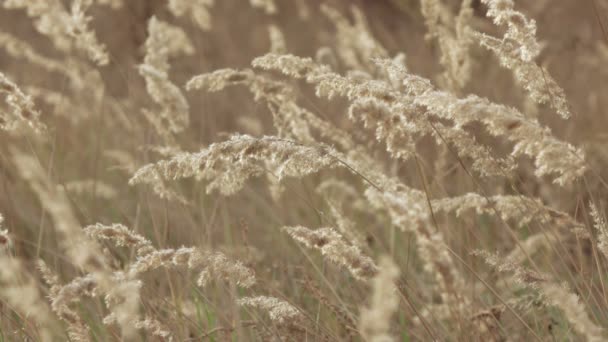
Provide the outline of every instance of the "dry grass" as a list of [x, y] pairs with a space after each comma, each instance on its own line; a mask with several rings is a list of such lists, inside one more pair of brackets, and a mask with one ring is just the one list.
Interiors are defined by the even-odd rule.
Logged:
[[608, 5], [605, 1], [421, 0], [253, 0], [249, 1], [177, 0], [4, 0], [0, 12], [0, 341], [139, 341], [503, 341], [608, 340], [608, 261], [606, 120], [608, 73]]

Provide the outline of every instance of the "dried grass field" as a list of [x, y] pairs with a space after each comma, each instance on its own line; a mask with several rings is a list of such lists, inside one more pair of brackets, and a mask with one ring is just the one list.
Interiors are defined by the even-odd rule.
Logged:
[[2, 0], [0, 4], [0, 341], [608, 341], [608, 95], [608, 0]]

